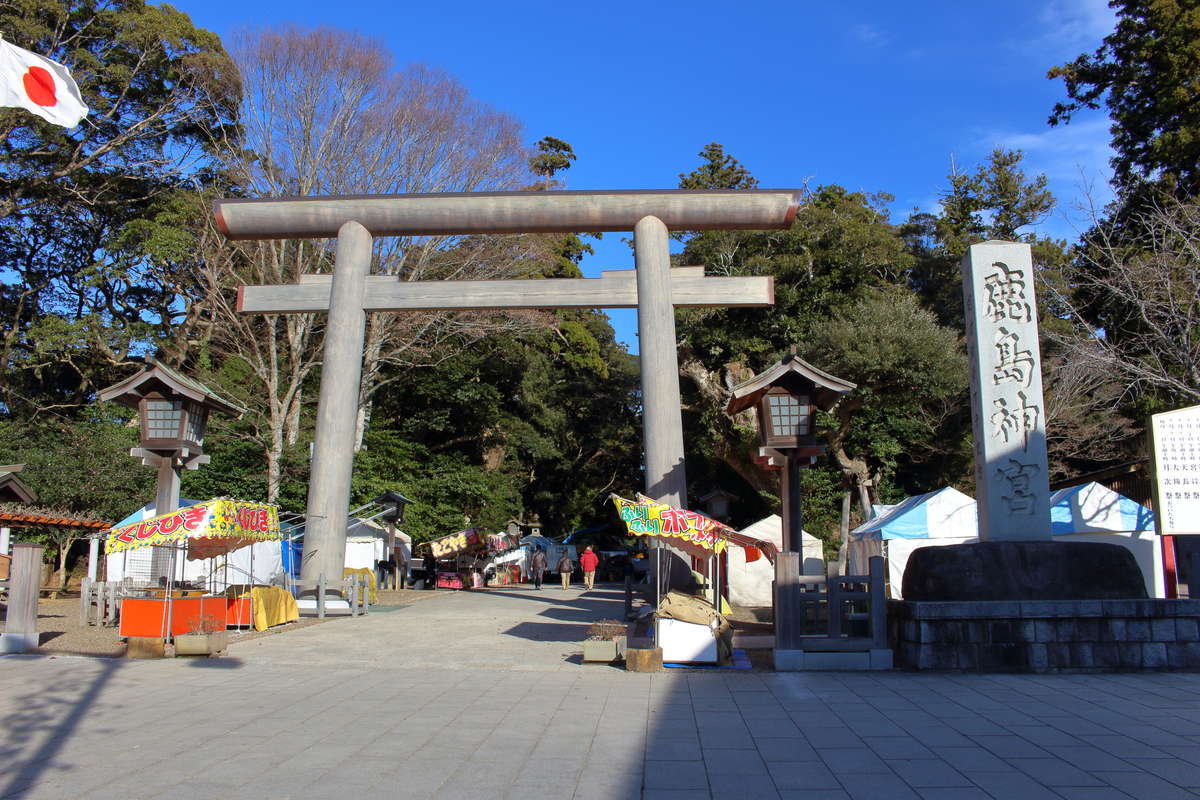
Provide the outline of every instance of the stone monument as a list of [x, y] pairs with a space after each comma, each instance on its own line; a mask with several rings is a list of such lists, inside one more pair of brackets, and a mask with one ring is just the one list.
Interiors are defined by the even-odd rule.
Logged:
[[909, 561], [903, 579], [904, 597], [915, 601], [1028, 600], [1081, 600], [1146, 598], [1144, 581], [1132, 555], [1122, 547], [1106, 544], [1053, 542], [1051, 538], [1046, 433], [1032, 255], [1029, 244], [993, 241], [971, 246], [961, 263], [968, 349], [980, 543], [917, 549]]

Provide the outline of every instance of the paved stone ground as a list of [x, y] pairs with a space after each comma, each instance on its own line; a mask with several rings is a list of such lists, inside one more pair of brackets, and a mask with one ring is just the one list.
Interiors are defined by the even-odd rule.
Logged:
[[448, 798], [822, 798], [919, 798], [933, 800], [1073, 798], [1188, 798], [1200, 796], [1200, 674], [1001, 676], [670, 671], [649, 675], [577, 663], [578, 639], [593, 618], [620, 616], [619, 593], [512, 589], [503, 593], [450, 593], [411, 606], [233, 645], [228, 659], [153, 661], [22, 656], [0, 659], [0, 797], [45, 798]]

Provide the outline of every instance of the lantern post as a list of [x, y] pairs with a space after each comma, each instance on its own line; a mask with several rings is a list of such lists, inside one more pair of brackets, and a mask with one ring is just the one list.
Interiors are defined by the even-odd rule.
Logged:
[[[152, 361], [140, 372], [97, 393], [97, 400], [110, 401], [137, 410], [140, 430], [139, 447], [130, 449], [130, 456], [141, 459], [143, 465], [157, 468], [157, 487], [154, 512], [158, 515], [179, 509], [180, 475], [182, 469], [196, 470], [210, 458], [202, 452], [209, 414], [214, 411], [239, 418], [245, 410], [223, 399], [202, 384], [156, 361]], [[170, 566], [155, 562], [151, 568], [155, 578], [165, 576]]]
[[735, 414], [753, 408], [756, 412], [761, 444], [757, 461], [767, 467], [782, 467], [781, 498], [784, 536], [782, 549], [787, 552], [802, 553], [802, 492], [800, 484], [800, 470], [815, 463], [818, 456], [824, 454], [826, 448], [816, 440], [814, 415], [818, 409], [828, 411], [844, 396], [856, 388], [855, 384], [824, 372], [802, 360], [793, 352], [766, 370], [733, 388], [726, 413]]

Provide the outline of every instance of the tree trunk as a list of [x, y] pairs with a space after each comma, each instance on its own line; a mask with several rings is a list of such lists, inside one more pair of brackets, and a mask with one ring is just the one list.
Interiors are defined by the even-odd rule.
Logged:
[[847, 486], [843, 494], [841, 509], [840, 534], [840, 541], [838, 553], [838, 566], [840, 574], [847, 574], [848, 564], [848, 554], [850, 522], [851, 496], [850, 486]]
[[276, 503], [280, 492], [282, 479], [282, 467], [284, 443], [284, 433], [281, 420], [271, 420], [270, 445], [266, 450], [267, 494], [267, 503]]

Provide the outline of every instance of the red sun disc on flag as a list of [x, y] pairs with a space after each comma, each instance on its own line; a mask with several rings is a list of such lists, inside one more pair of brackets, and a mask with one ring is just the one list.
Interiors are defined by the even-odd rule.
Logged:
[[50, 107], [57, 104], [55, 84], [52, 76], [45, 68], [38, 66], [30, 66], [23, 77], [23, 85], [26, 93], [30, 100], [39, 106]]

